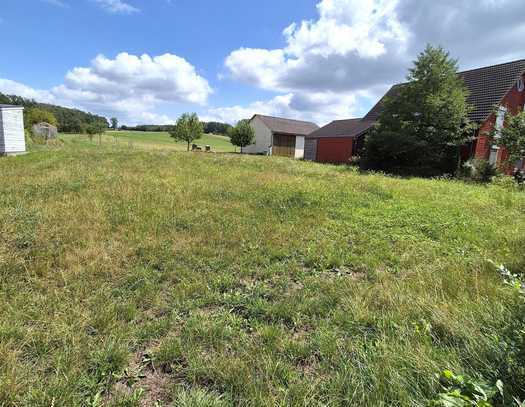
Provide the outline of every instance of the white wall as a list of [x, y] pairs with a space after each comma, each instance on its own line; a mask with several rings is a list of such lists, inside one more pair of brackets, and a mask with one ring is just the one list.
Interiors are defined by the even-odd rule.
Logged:
[[296, 136], [295, 153], [295, 159], [300, 159], [304, 158], [305, 136]]
[[5, 154], [22, 153], [26, 151], [23, 117], [23, 108], [19, 107], [0, 108], [0, 154]]
[[243, 153], [252, 154], [268, 154], [270, 151], [270, 147], [272, 143], [272, 133], [270, 129], [256, 116], [249, 122], [255, 131], [255, 144], [250, 145], [243, 148]]

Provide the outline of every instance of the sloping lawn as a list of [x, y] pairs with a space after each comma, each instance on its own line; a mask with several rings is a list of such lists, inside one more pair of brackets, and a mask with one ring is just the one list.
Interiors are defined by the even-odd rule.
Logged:
[[[166, 132], [151, 132], [129, 131], [108, 131], [102, 136], [101, 140], [102, 144], [120, 147], [130, 147], [149, 150], [182, 151], [187, 151], [187, 143], [177, 142]], [[212, 151], [219, 152], [234, 152], [235, 148], [230, 142], [229, 138], [225, 136], [211, 134], [207, 134], [194, 142], [204, 150], [205, 145], [210, 145]], [[85, 135], [77, 135], [63, 134], [59, 136], [67, 142], [82, 143], [90, 143], [89, 138]], [[99, 142], [99, 137], [95, 135], [90, 144], [97, 145]]]
[[505, 379], [492, 367], [505, 356], [498, 336], [513, 317], [515, 301], [488, 260], [523, 271], [525, 252], [525, 194], [443, 180], [404, 180], [377, 175], [360, 175], [344, 168], [267, 157], [144, 151], [79, 145], [0, 160], [0, 406], [155, 405], [197, 406], [350, 405], [425, 405], [439, 390], [435, 374], [448, 367], [458, 373]]

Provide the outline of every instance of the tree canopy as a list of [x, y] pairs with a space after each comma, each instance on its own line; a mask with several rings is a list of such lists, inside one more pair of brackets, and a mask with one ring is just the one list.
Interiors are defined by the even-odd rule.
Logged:
[[[123, 130], [135, 131], [154, 132], [170, 132], [174, 131], [175, 125], [157, 125], [154, 124], [150, 125], [146, 125], [128, 126], [124, 125], [120, 127]], [[203, 128], [203, 132], [207, 134], [227, 135], [229, 130], [232, 126], [228, 124], [224, 123], [214, 122], [202, 122]]]
[[471, 108], [467, 103], [468, 92], [464, 84], [457, 74], [458, 66], [456, 60], [450, 58], [449, 53], [442, 48], [428, 45], [415, 62], [407, 77], [407, 83], [399, 86], [397, 96], [384, 100], [384, 109], [380, 115], [378, 123], [366, 140], [362, 162], [365, 168], [409, 175], [431, 176], [454, 172], [459, 161], [459, 147], [471, 136], [473, 128], [468, 119], [468, 114]]
[[114, 130], [118, 130], [118, 119], [116, 117], [112, 117], [110, 120], [111, 124], [111, 128]]
[[7, 95], [0, 93], [0, 104], [9, 104], [23, 106], [26, 110], [25, 114], [27, 115], [28, 110], [35, 108], [52, 114], [55, 118], [58, 131], [69, 133], [83, 133], [89, 125], [97, 123], [101, 126], [109, 127], [108, 126], [107, 118], [89, 113], [84, 112], [77, 109], [72, 109], [49, 104], [39, 103], [34, 100], [14, 95]]
[[255, 138], [255, 131], [250, 124], [248, 120], [240, 120], [235, 127], [231, 128], [229, 132], [230, 140], [232, 144], [241, 148], [241, 154], [244, 147], [252, 144]]
[[174, 129], [170, 133], [171, 137], [178, 141], [182, 141], [187, 143], [187, 150], [190, 151], [190, 143], [202, 137], [204, 131], [203, 126], [198, 117], [196, 113], [185, 113], [178, 119]]
[[58, 124], [56, 117], [49, 111], [41, 109], [37, 107], [30, 107], [25, 109], [24, 116], [24, 126], [26, 129], [31, 130], [32, 126], [44, 122], [50, 124], [56, 127]]

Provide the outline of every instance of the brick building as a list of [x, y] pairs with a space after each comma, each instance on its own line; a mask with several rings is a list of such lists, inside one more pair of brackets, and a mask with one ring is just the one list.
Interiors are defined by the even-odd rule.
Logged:
[[[469, 92], [468, 103], [474, 107], [468, 118], [478, 125], [472, 141], [462, 148], [462, 159], [466, 160], [471, 158], [486, 159], [495, 164], [499, 164], [507, 158], [507, 154], [504, 148], [500, 148], [491, 142], [491, 133], [494, 128], [502, 126], [506, 114], [514, 114], [523, 110], [525, 102], [525, 59], [476, 69], [457, 73], [463, 79]], [[313, 132], [306, 137], [305, 144], [305, 158], [312, 161], [339, 163], [347, 163], [353, 155], [359, 155], [366, 135], [376, 122], [383, 108], [383, 102], [386, 97], [394, 98], [404, 84], [398, 84], [393, 86], [377, 104], [361, 119], [355, 119], [335, 121]], [[524, 164], [523, 161], [515, 164], [521, 168]]]

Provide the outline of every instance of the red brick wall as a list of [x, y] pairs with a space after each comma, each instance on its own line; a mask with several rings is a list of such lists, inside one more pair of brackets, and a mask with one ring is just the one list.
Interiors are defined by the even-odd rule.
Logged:
[[[493, 129], [496, 119], [495, 114], [491, 114], [487, 120], [481, 125], [478, 131], [478, 136], [476, 148], [474, 156], [479, 159], [489, 159], [491, 145], [490, 138], [490, 134]], [[503, 99], [501, 105], [507, 107], [507, 113], [515, 114], [522, 110], [525, 103], [525, 91], [518, 92], [517, 87], [516, 83]], [[498, 157], [498, 162], [504, 161], [507, 157], [507, 153], [503, 147], [499, 152]], [[523, 77], [525, 81], [525, 75]]]

